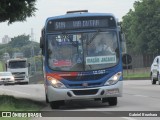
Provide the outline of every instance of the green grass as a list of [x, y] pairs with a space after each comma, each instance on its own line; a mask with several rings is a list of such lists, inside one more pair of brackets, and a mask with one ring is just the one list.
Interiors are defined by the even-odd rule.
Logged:
[[[6, 111], [41, 111], [39, 110], [45, 106], [45, 105], [46, 104], [42, 103], [26, 99], [18, 98], [12, 97], [14, 96], [1, 95], [0, 98], [0, 111], [3, 111], [1, 112]], [[29, 118], [22, 118], [19, 117], [15, 118], [3, 118], [3, 120], [29, 120]]]
[[125, 72], [123, 75], [124, 79], [143, 79], [150, 78], [150, 74], [148, 73], [129, 73]]

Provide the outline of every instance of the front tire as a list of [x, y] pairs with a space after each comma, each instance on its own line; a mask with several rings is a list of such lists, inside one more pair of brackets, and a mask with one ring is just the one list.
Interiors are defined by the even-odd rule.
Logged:
[[62, 100], [60, 101], [54, 101], [50, 102], [50, 105], [52, 109], [57, 109], [62, 105], [64, 105], [64, 101]]
[[109, 104], [109, 106], [113, 106], [117, 105], [117, 97], [109, 97], [107, 98], [102, 98], [102, 103], [108, 102]]
[[46, 103], [49, 103], [48, 97], [46, 93]]
[[[151, 81], [152, 85], [156, 84], [156, 80], [151, 73]], [[158, 80], [158, 76], [157, 74], [157, 78]]]
[[108, 98], [108, 100], [109, 106], [113, 106], [117, 105], [117, 97], [112, 97]]

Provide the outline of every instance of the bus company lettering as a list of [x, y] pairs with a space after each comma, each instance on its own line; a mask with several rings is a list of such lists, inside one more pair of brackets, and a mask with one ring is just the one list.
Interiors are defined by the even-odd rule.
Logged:
[[112, 63], [116, 63], [116, 56], [112, 55], [114, 56], [104, 56], [90, 57], [86, 57], [86, 65], [100, 64]]

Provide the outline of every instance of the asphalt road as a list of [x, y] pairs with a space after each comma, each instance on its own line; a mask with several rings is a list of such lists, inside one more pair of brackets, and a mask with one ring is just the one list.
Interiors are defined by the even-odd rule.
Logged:
[[[160, 85], [151, 85], [151, 81], [149, 80], [125, 80], [124, 83], [123, 93], [123, 97], [118, 98], [118, 104], [119, 105], [110, 107], [107, 103], [103, 103], [91, 100], [72, 101], [68, 101], [65, 106], [63, 106], [59, 109], [53, 111], [97, 111], [97, 113], [104, 113], [104, 111], [154, 111], [159, 111], [159, 115], [160, 113]], [[22, 85], [4, 86], [0, 86], [0, 94], [14, 95], [15, 97], [19, 97], [31, 99], [38, 101], [45, 102], [44, 91], [44, 86], [41, 84], [32, 84], [28, 85]], [[117, 117], [111, 119], [113, 120], [150, 120], [151, 118], [147, 117], [127, 117], [123, 116], [125, 117], [115, 118]], [[49, 105], [42, 110], [43, 111], [52, 111], [52, 110]], [[156, 120], [160, 119], [160, 118], [156, 117], [152, 117], [152, 118], [152, 120]], [[53, 118], [59, 120], [65, 119], [62, 117], [57, 117], [59, 118]], [[101, 120], [105, 119], [106, 120], [104, 117], [97, 118]], [[54, 119], [49, 117], [51, 118], [45, 118], [46, 120]], [[90, 117], [86, 119], [94, 119]], [[71, 118], [67, 118], [71, 120], [72, 120], [72, 116]], [[97, 120], [96, 116], [93, 118]], [[81, 118], [75, 118], [78, 119], [83, 119]], [[107, 119], [109, 119], [108, 116]], [[40, 119], [39, 117], [38, 120]]]

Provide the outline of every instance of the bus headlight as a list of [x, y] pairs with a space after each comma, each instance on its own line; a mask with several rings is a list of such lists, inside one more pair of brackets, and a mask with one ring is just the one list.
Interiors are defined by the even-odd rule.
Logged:
[[52, 77], [48, 76], [47, 79], [49, 80], [53, 87], [58, 88], [66, 88], [66, 87], [63, 83], [56, 79]]
[[112, 85], [118, 82], [119, 78], [122, 76], [122, 72], [119, 72], [117, 73], [107, 80], [104, 85]]

